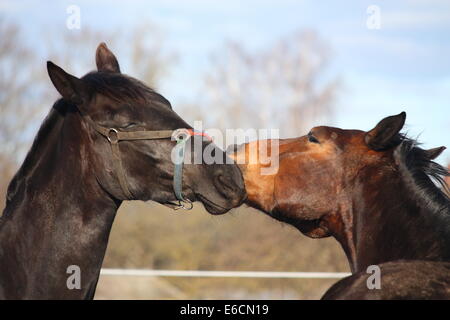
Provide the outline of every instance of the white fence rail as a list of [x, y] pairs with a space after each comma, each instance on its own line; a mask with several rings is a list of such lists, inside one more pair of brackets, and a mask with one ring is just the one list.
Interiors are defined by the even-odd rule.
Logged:
[[336, 272], [274, 272], [252, 271], [210, 271], [188, 270], [163, 270], [141, 269], [101, 269], [101, 275], [106, 276], [142, 276], [165, 277], [222, 277], [245, 278], [286, 278], [309, 279], [339, 279], [351, 275], [350, 273]]

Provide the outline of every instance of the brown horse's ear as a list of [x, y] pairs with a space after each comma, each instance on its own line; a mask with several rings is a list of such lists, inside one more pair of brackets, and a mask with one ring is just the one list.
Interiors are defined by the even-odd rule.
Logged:
[[398, 134], [403, 127], [405, 122], [406, 116], [406, 112], [401, 112], [400, 114], [392, 116], [387, 117], [380, 121], [376, 126], [376, 127], [366, 133], [365, 138], [365, 142], [371, 149], [379, 151], [391, 147], [396, 144], [400, 140]]
[[105, 72], [120, 73], [120, 69], [119, 64], [115, 56], [114, 55], [108, 48], [104, 42], [101, 42], [96, 51], [96, 63], [98, 71]]
[[51, 80], [57, 91], [61, 94], [64, 99], [77, 105], [80, 105], [87, 100], [88, 95], [88, 91], [87, 87], [82, 80], [65, 72], [62, 68], [49, 61], [47, 63], [47, 70]]
[[442, 147], [431, 148], [433, 149], [424, 150], [426, 154], [427, 157], [431, 160], [433, 160], [437, 158], [446, 148], [445, 146], [440, 146]]

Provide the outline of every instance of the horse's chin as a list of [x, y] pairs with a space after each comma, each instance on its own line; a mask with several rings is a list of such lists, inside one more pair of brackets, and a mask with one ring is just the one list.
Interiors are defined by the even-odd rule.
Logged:
[[219, 205], [203, 196], [199, 194], [196, 194], [196, 198], [200, 201], [208, 212], [209, 213], [213, 215], [220, 215], [225, 213], [229, 211], [232, 208], [225, 208]]
[[[231, 207], [224, 207], [214, 201], [203, 195], [195, 192], [188, 188], [183, 191], [183, 197], [191, 202], [195, 202], [197, 201], [201, 202], [207, 211], [209, 213], [213, 215], [220, 215], [225, 213], [232, 209]], [[179, 201], [172, 195], [169, 197], [166, 195], [160, 199], [151, 199], [157, 202], [172, 209], [176, 208]]]

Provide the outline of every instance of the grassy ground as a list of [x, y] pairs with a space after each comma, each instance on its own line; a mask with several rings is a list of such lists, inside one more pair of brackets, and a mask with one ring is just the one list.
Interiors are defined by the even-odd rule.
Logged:
[[[242, 207], [222, 216], [210, 216], [200, 204], [196, 204], [195, 209], [189, 212], [176, 212], [154, 203], [126, 202], [120, 209], [113, 228], [103, 267], [118, 268], [138, 268], [192, 270], [313, 271], [348, 272], [348, 265], [343, 251], [334, 239], [312, 240], [300, 234], [296, 229], [276, 221], [255, 210]], [[318, 299], [335, 280], [299, 279], [246, 279], [224, 278], [164, 278], [116, 277], [106, 276], [101, 278], [96, 298], [175, 299], [179, 298], [190, 299]]]

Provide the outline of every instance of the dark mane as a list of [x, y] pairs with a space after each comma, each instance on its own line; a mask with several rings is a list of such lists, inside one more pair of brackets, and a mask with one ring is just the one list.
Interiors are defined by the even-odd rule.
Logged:
[[420, 203], [427, 209], [433, 212], [440, 213], [450, 216], [450, 200], [448, 194], [449, 189], [444, 179], [445, 177], [450, 176], [448, 169], [435, 162], [430, 158], [425, 150], [419, 147], [419, 143], [415, 140], [403, 136], [401, 144], [394, 151], [394, 156], [399, 165], [400, 172], [408, 187], [415, 196], [421, 200]]
[[56, 144], [54, 140], [58, 138], [60, 134], [55, 134], [56, 130], [54, 129], [61, 127], [64, 117], [66, 111], [69, 106], [63, 99], [60, 99], [55, 102], [49, 113], [42, 123], [33, 141], [32, 145], [25, 158], [21, 166], [11, 181], [8, 187], [6, 197], [6, 202], [5, 213], [9, 203], [17, 193], [28, 173], [34, 168], [36, 163], [48, 149], [47, 146]]
[[91, 72], [82, 77], [82, 80], [86, 82], [90, 88], [94, 88], [95, 93], [99, 93], [117, 101], [127, 99], [131, 99], [141, 101], [149, 101], [156, 102], [165, 106], [171, 108], [170, 102], [151, 88], [138, 80], [122, 74], [99, 72]]

